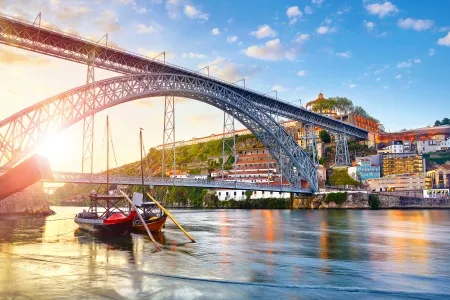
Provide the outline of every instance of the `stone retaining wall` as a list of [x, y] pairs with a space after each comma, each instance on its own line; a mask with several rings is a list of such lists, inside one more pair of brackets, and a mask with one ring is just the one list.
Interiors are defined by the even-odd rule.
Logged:
[[43, 183], [38, 182], [17, 193], [14, 194], [0, 201], [0, 215], [3, 214], [48, 214], [52, 212], [49, 207], [46, 194], [43, 189]]

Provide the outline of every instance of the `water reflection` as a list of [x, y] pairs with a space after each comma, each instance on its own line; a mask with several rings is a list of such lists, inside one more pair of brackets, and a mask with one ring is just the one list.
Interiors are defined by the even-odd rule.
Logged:
[[[263, 210], [173, 211], [177, 218], [198, 242], [193, 245], [173, 224], [168, 223], [164, 233], [153, 235], [164, 250], [157, 253], [146, 235], [134, 234], [127, 237], [97, 237], [77, 229], [72, 220], [63, 220], [74, 216], [70, 208], [59, 208], [58, 215], [47, 218], [25, 218], [0, 219], [0, 299], [13, 290], [37, 299], [50, 298], [54, 295], [69, 295], [82, 298], [147, 298], [151, 296], [162, 298], [246, 299], [260, 296], [264, 298], [296, 298], [303, 296], [315, 298], [319, 290], [309, 292], [308, 287], [321, 287], [319, 295], [329, 298], [341, 298], [344, 287], [357, 288], [362, 292], [353, 291], [350, 297], [359, 298], [372, 294], [363, 291], [383, 290], [409, 293], [412, 289], [427, 293], [450, 293], [450, 264], [447, 259], [450, 242], [450, 211], [309, 211]], [[341, 290], [337, 291], [322, 289], [337, 286]], [[245, 282], [261, 284], [257, 286], [246, 286]], [[217, 283], [210, 280], [220, 280], [227, 283]], [[276, 285], [269, 289], [264, 284]]]

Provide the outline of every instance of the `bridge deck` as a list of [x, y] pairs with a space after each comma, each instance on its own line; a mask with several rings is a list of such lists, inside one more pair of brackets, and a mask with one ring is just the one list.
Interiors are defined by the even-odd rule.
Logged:
[[[312, 193], [310, 189], [287, 186], [282, 186], [262, 184], [255, 184], [242, 182], [205, 180], [195, 179], [174, 178], [148, 177], [144, 179], [145, 185], [164, 186], [204, 187], [202, 188], [225, 189], [249, 190], [262, 191], [269, 191], [284, 192], [308, 194]], [[53, 172], [53, 180], [50, 182], [65, 183], [98, 184], [106, 184], [106, 175], [102, 174], [89, 174], [65, 172]], [[127, 176], [111, 175], [109, 180], [111, 184], [128, 185], [141, 185], [141, 177], [137, 176]]]
[[245, 97], [259, 106], [263, 107], [284, 117], [302, 122], [313, 123], [332, 132], [341, 133], [361, 139], [368, 139], [368, 132], [364, 129], [304, 109], [252, 90], [226, 82], [220, 79], [207, 76], [181, 67], [156, 60], [113, 47], [96, 43], [79, 37], [35, 25], [31, 23], [8, 16], [0, 14], [0, 43], [67, 60], [85, 64], [91, 63], [94, 57], [94, 66], [124, 74], [150, 72], [182, 74], [206, 79], [221, 84]]

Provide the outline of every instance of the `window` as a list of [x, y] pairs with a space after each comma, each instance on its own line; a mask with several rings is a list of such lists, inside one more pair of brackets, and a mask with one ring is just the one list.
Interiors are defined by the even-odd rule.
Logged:
[[234, 193], [234, 196], [238, 195], [237, 194], [236, 190]]
[[218, 195], [221, 196], [221, 192], [218, 192]]
[[242, 195], [245, 195], [245, 193], [246, 192], [242, 191]]
[[226, 192], [226, 196], [230, 195], [229, 194], [229, 192]]

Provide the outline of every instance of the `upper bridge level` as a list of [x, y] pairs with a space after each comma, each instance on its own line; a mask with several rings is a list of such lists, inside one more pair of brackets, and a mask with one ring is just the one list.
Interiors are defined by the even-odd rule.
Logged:
[[80, 37], [71, 35], [8, 16], [0, 14], [0, 43], [27, 50], [84, 64], [92, 64], [97, 67], [123, 74], [144, 73], [170, 73], [180, 75], [186, 75], [207, 80], [214, 84], [219, 84], [239, 94], [266, 111], [290, 119], [306, 123], [312, 123], [333, 133], [343, 134], [360, 139], [368, 139], [368, 131], [350, 124], [345, 123], [339, 120], [315, 113], [253, 90], [246, 88], [178, 66], [150, 58], [121, 49], [93, 42]]

